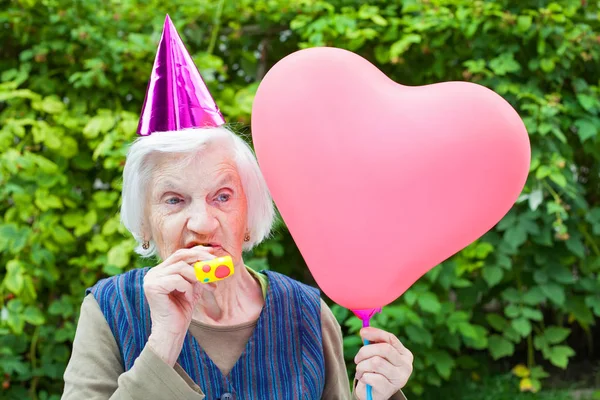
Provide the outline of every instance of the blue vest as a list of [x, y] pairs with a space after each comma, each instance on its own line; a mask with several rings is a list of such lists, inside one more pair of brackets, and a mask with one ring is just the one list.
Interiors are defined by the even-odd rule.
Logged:
[[[224, 376], [191, 334], [187, 333], [178, 362], [194, 382], [199, 385], [208, 400], [220, 399], [223, 393], [233, 393], [236, 399], [258, 400], [273, 399], [299, 399], [312, 400], [321, 398], [325, 380], [325, 370], [322, 341], [320, 295], [318, 290], [275, 272], [265, 271], [269, 282], [264, 307], [258, 319], [257, 324], [241, 356], [229, 374]], [[151, 331], [151, 322], [149, 308], [143, 289], [143, 279], [149, 268], [133, 269], [123, 274], [101, 280], [85, 293], [92, 293], [99, 305], [117, 342], [125, 371], [130, 369], [146, 344]]]

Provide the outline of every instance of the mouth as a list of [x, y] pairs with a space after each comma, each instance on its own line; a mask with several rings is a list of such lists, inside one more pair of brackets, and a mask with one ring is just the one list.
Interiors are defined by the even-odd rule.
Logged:
[[213, 243], [205, 243], [194, 242], [187, 244], [185, 247], [188, 249], [192, 248], [196, 246], [200, 246], [217, 249], [221, 248], [221, 246], [217, 243], [211, 242]]

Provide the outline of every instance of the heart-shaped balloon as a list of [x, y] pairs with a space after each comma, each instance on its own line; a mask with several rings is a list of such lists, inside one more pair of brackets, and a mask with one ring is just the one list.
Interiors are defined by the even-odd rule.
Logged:
[[253, 140], [260, 165], [277, 206], [318, 285], [335, 302], [350, 309], [370, 309], [384, 306], [399, 297], [421, 276], [486, 233], [509, 211], [523, 189], [529, 170], [530, 146], [526, 129], [518, 114], [500, 95], [480, 85], [464, 82], [447, 82], [418, 87], [403, 86], [392, 81], [365, 59], [351, 52], [334, 48], [312, 48], [296, 52], [279, 61], [267, 74], [259, 87], [253, 104], [252, 121]]

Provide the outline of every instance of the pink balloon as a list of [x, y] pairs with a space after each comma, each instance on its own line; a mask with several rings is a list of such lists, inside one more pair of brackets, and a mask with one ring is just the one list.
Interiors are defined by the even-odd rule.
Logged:
[[502, 97], [480, 85], [463, 82], [448, 82], [419, 87], [402, 86], [392, 81], [368, 61], [351, 52], [334, 48], [310, 48], [293, 53], [276, 64], [263, 79], [255, 97], [252, 115], [252, 134], [258, 159], [277, 206], [318, 285], [333, 301], [349, 309], [370, 309], [384, 306], [395, 300], [426, 272], [485, 234], [509, 211], [524, 187], [530, 165], [530, 146], [527, 132], [518, 114]]

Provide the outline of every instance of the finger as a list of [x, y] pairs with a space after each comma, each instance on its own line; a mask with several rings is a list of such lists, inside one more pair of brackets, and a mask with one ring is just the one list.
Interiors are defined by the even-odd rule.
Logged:
[[357, 381], [354, 391], [354, 396], [355, 396], [357, 400], [365, 400], [366, 398], [366, 386], [363, 382], [359, 381]]
[[366, 386], [371, 384], [372, 390], [372, 396], [373, 400], [378, 400], [389, 399], [391, 394], [395, 392], [394, 388], [385, 378], [380, 375], [371, 373], [367, 373], [359, 380], [358, 380], [355, 391], [356, 396], [361, 400], [366, 400]]
[[171, 264], [175, 263], [179, 261], [183, 261], [189, 264], [192, 264], [198, 261], [202, 261], [211, 260], [217, 257], [213, 254], [214, 248], [210, 247], [200, 246], [196, 246], [189, 249], [186, 248], [175, 251], [172, 255], [167, 258], [163, 264]]
[[382, 375], [386, 377], [388, 381], [392, 382], [401, 378], [400, 369], [392, 364], [386, 359], [379, 356], [374, 356], [358, 363], [356, 369], [356, 378], [360, 380], [362, 376], [366, 373], [377, 373]]
[[184, 293], [186, 298], [191, 302], [193, 301], [193, 285], [182, 277], [183, 276], [175, 274], [163, 277], [149, 285], [145, 290], [160, 294], [170, 294], [176, 291]]
[[408, 360], [403, 360], [402, 354], [395, 348], [391, 345], [387, 343], [374, 343], [376, 344], [371, 344], [361, 347], [354, 359], [355, 363], [358, 364], [364, 360], [374, 357], [378, 356], [387, 360], [395, 366], [400, 366], [404, 364], [408, 363]]
[[404, 346], [396, 336], [384, 330], [372, 327], [361, 328], [360, 335], [362, 338], [374, 343], [388, 343], [399, 351], [402, 352], [406, 350]]
[[184, 261], [180, 261], [174, 264], [167, 265], [158, 270], [153, 274], [152, 279], [162, 279], [167, 276], [178, 274], [191, 283], [197, 282], [197, 278], [193, 267]]

